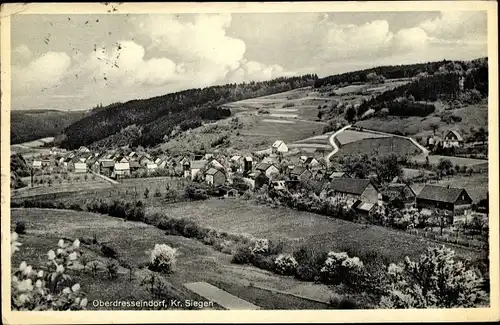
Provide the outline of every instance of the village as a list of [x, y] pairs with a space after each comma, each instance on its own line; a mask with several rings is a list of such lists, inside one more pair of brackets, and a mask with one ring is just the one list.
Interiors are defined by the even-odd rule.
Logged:
[[[443, 170], [430, 167], [424, 178], [420, 172], [411, 179], [405, 178], [404, 183], [399, 176], [388, 182], [373, 182], [374, 173], [361, 178], [357, 177], [345, 168], [334, 166], [323, 155], [319, 156], [296, 149], [289, 149], [285, 141], [277, 140], [267, 149], [244, 155], [230, 155], [222, 153], [210, 153], [185, 155], [174, 157], [163, 154], [155, 156], [144, 151], [138, 152], [126, 147], [105, 151], [91, 150], [83, 146], [74, 151], [67, 151], [53, 147], [48, 155], [33, 156], [29, 162], [31, 176], [25, 178], [30, 187], [55, 185], [55, 179], [63, 179], [55, 176], [71, 174], [83, 182], [90, 176], [116, 183], [123, 179], [156, 177], [181, 178], [218, 189], [226, 196], [243, 195], [245, 190], [257, 191], [263, 187], [270, 188], [277, 191], [295, 189], [300, 182], [314, 182], [320, 185], [324, 195], [344, 198], [348, 208], [363, 216], [368, 216], [381, 207], [387, 206], [403, 208], [415, 208], [422, 213], [430, 216], [438, 212], [446, 217], [446, 223], [451, 226], [454, 220], [463, 220], [479, 214], [486, 218], [483, 197], [481, 203], [473, 201], [466, 188], [435, 184], [438, 179], [454, 168]], [[466, 148], [463, 137], [456, 130], [448, 130], [441, 139], [432, 134], [426, 141], [429, 152], [438, 148], [452, 148], [458, 150]], [[417, 193], [413, 186], [414, 182], [421, 184]], [[470, 172], [464, 168], [463, 172]]]
[[[11, 300], [11, 310], [308, 310], [465, 308], [494, 306], [492, 281], [491, 247], [498, 246], [490, 232], [496, 222], [489, 204], [496, 200], [489, 146], [495, 144], [497, 133], [487, 123], [496, 117], [491, 115], [491, 69], [496, 57], [488, 57], [485, 47], [457, 57], [461, 43], [450, 37], [449, 15], [443, 12], [391, 13], [371, 11], [346, 13], [342, 22], [341, 13], [239, 14], [118, 15], [114, 17], [70, 14], [23, 21], [21, 15], [12, 30], [13, 86], [10, 120], [10, 183], [9, 198]], [[456, 32], [486, 37], [487, 14], [456, 16], [452, 12], [451, 19], [481, 28], [459, 28]], [[133, 301], [170, 301], [169, 306], [126, 304]], [[55, 26], [68, 26], [58, 36]], [[263, 34], [252, 35], [262, 23]]]

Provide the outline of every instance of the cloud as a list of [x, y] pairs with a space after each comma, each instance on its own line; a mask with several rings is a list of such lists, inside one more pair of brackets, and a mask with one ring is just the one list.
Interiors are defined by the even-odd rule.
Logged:
[[91, 79], [95, 78], [102, 83], [115, 85], [136, 86], [139, 84], [150, 85], [161, 85], [172, 81], [176, 79], [176, 64], [168, 58], [163, 57], [157, 58], [145, 59], [145, 51], [144, 47], [130, 40], [119, 41], [111, 50], [102, 49], [97, 47], [97, 51], [91, 53], [88, 61], [83, 63], [80, 70], [86, 70], [90, 67], [91, 75]]
[[180, 19], [173, 15], [152, 15], [145, 18], [135, 19], [135, 24], [140, 32], [150, 37], [151, 44], [147, 49], [172, 57], [177, 58], [178, 65], [176, 67], [177, 79], [185, 84], [189, 83], [190, 87], [203, 87], [225, 82], [241, 82], [253, 80], [260, 80], [273, 78], [281, 75], [285, 72], [282, 66], [274, 64], [265, 64], [245, 59], [246, 46], [245, 42], [238, 38], [229, 36], [227, 32], [232, 22], [232, 16], [228, 14], [198, 14], [191, 16], [187, 19]]
[[326, 36], [324, 48], [327, 54], [332, 56], [336, 59], [341, 58], [348, 58], [364, 56], [372, 56], [381, 51], [385, 50], [389, 47], [394, 36], [389, 30], [389, 25], [387, 21], [383, 20], [377, 20], [360, 25], [343, 25], [331, 24]]
[[422, 28], [418, 27], [412, 27], [414, 28], [403, 29], [399, 30], [395, 35], [394, 40], [394, 45], [396, 49], [402, 52], [413, 51], [422, 51], [427, 47], [429, 39], [427, 34]]
[[66, 52], [47, 52], [36, 59], [27, 65], [23, 66], [15, 65], [12, 66], [12, 73], [13, 91], [25, 92], [39, 91], [45, 88], [49, 88], [57, 86], [66, 75], [71, 64], [71, 59]]
[[13, 49], [12, 54], [12, 61], [16, 63], [19, 62], [24, 62], [29, 61], [32, 57], [32, 52], [27, 45], [23, 44]]
[[276, 64], [272, 65], [267, 65], [254, 61], [242, 60], [240, 68], [234, 71], [228, 79], [232, 82], [240, 83], [246, 81], [256, 81], [267, 80], [275, 78], [281, 76], [294, 74], [289, 72], [285, 72], [284, 68], [281, 66]]
[[442, 12], [440, 16], [434, 19], [425, 21], [420, 24], [421, 28], [426, 31], [429, 36], [447, 40], [454, 40], [473, 39], [479, 36], [486, 36], [487, 24], [487, 15], [485, 11], [468, 11], [464, 12], [452, 11]]
[[171, 15], [166, 16], [162, 15], [153, 15], [144, 20], [139, 23], [140, 30], [150, 36], [153, 42], [152, 46], [167, 53], [175, 52], [178, 56], [182, 57], [184, 62], [190, 62], [194, 63], [199, 60], [203, 60], [227, 67], [231, 70], [237, 69], [239, 65], [240, 60], [242, 60], [246, 49], [245, 43], [239, 39], [227, 36], [226, 31], [231, 22], [231, 15], [227, 14], [207, 15], [205, 14], [195, 15], [193, 21], [182, 21]]

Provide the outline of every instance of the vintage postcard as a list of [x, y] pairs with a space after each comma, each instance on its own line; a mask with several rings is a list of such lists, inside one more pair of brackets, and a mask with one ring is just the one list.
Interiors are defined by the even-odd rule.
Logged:
[[2, 317], [5, 324], [266, 322], [499, 321], [498, 58], [497, 3], [492, 1], [352, 2], [6, 4], [1, 7], [1, 162]]

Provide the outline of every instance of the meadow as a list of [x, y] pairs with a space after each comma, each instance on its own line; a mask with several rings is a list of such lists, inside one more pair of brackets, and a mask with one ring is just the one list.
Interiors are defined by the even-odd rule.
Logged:
[[[439, 163], [441, 159], [446, 159], [451, 161], [453, 165], [457, 165], [471, 167], [473, 166], [478, 169], [486, 169], [487, 171], [488, 162], [487, 160], [468, 158], [449, 156], [429, 155], [428, 158], [430, 164], [435, 165]], [[425, 163], [426, 161], [425, 156], [420, 155], [413, 157], [413, 161], [420, 163]]]
[[384, 135], [367, 132], [362, 132], [350, 130], [345, 130], [336, 136], [336, 138], [341, 145], [345, 145], [349, 143], [354, 142], [361, 140], [367, 139], [382, 138], [386, 138], [390, 137], [388, 135]]
[[385, 137], [381, 138], [370, 138], [347, 143], [341, 146], [337, 155], [346, 155], [361, 154], [363, 153], [384, 155], [396, 152], [401, 155], [416, 155], [420, 153], [420, 149], [413, 144], [410, 140], [404, 138], [394, 137]]
[[[274, 208], [264, 205], [258, 205], [251, 201], [236, 199], [211, 199], [206, 201], [173, 203], [168, 205], [168, 210], [161, 208], [153, 207], [146, 209], [151, 212], [163, 211], [173, 218], [188, 218], [197, 222], [201, 225], [211, 227], [233, 233], [242, 233], [264, 238], [283, 241], [289, 251], [306, 244], [322, 249], [340, 251], [347, 249], [365, 255], [376, 254], [388, 262], [397, 262], [403, 260], [406, 256], [417, 257], [426, 250], [428, 246], [440, 244], [402, 232], [383, 227], [359, 224], [338, 219], [331, 218], [311, 213], [283, 208]], [[456, 248], [457, 254], [464, 258], [473, 258], [477, 252], [463, 248]]]
[[[24, 249], [13, 257], [13, 263], [18, 264], [23, 260], [34, 266], [40, 266], [47, 251], [56, 247], [59, 239], [72, 240], [77, 238], [86, 243], [95, 238], [101, 244], [109, 245], [117, 252], [116, 259], [120, 265], [116, 279], [109, 279], [103, 271], [94, 277], [89, 270], [73, 272], [73, 276], [81, 285], [89, 299], [112, 300], [119, 299], [124, 300], [153, 299], [147, 285], [140, 285], [150, 272], [143, 267], [149, 260], [149, 253], [156, 244], [164, 243], [178, 250], [177, 262], [173, 275], [159, 275], [167, 284], [166, 297], [173, 299], [202, 299], [183, 287], [185, 283], [205, 281], [229, 291], [239, 297], [266, 309], [291, 309], [298, 306], [302, 309], [326, 309], [327, 305], [284, 294], [273, 293], [256, 288], [249, 287], [250, 283], [259, 286], [292, 293], [309, 292], [317, 291], [323, 293], [323, 300], [327, 299], [330, 292], [326, 286], [318, 284], [305, 284], [291, 277], [284, 277], [249, 266], [231, 264], [231, 256], [220, 252], [196, 240], [178, 236], [167, 235], [160, 229], [138, 222], [132, 222], [95, 213], [45, 209], [23, 209], [11, 209], [11, 225], [21, 220], [26, 223], [27, 234], [19, 236]], [[110, 257], [105, 257], [95, 245], [82, 244], [84, 254], [92, 260], [107, 261]], [[127, 264], [134, 266], [131, 281]]]
[[[450, 187], [465, 188], [475, 203], [482, 199], [486, 199], [488, 190], [489, 179], [487, 173], [475, 173], [470, 176], [466, 175], [455, 175], [451, 177], [446, 177], [440, 180], [433, 182], [432, 185], [438, 185], [445, 186], [449, 185]], [[417, 183], [412, 185], [412, 187], [417, 195], [426, 184]]]
[[[425, 117], [414, 117], [416, 116], [404, 117], [389, 116], [383, 117], [377, 117], [355, 122], [356, 126], [383, 132], [392, 133], [398, 132], [404, 134], [416, 137], [426, 138], [434, 134], [441, 136], [450, 129], [457, 130], [462, 134], [468, 135], [472, 125], [477, 128], [488, 125], [488, 107], [487, 100], [483, 100], [483, 102], [475, 105], [469, 105], [451, 110], [445, 110], [446, 105], [440, 102], [434, 103], [438, 109], [436, 113], [430, 115]], [[443, 121], [440, 115], [444, 113], [451, 114], [460, 118], [462, 120], [451, 123]], [[433, 131], [433, 126], [437, 127]]]

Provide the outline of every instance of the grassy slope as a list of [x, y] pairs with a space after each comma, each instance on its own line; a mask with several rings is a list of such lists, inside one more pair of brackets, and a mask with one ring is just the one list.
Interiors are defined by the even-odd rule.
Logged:
[[393, 116], [389, 116], [381, 118], [373, 118], [357, 122], [355, 126], [391, 133], [399, 132], [418, 137], [426, 137], [433, 134], [431, 124], [437, 124], [438, 128], [436, 134], [441, 136], [450, 129], [454, 129], [458, 130], [463, 134], [468, 134], [472, 125], [477, 129], [488, 125], [488, 106], [486, 102], [480, 104], [472, 105], [449, 111], [456, 115], [461, 117], [462, 121], [450, 125], [442, 121], [436, 113], [425, 117], [408, 117], [402, 118]]
[[[203, 225], [238, 233], [248, 233], [259, 237], [284, 240], [290, 249], [307, 242], [324, 249], [338, 250], [353, 247], [363, 251], [375, 251], [390, 261], [395, 262], [402, 261], [405, 256], [416, 257], [425, 251], [427, 247], [435, 244], [435, 243], [401, 232], [382, 227], [358, 224], [311, 213], [282, 208], [274, 209], [267, 206], [257, 205], [253, 202], [236, 199], [230, 199], [224, 200], [212, 199], [207, 201], [172, 204], [168, 206], [168, 214], [173, 217], [186, 217], [197, 221]], [[457, 253], [463, 257], [469, 258], [474, 256], [474, 252], [457, 247]], [[159, 208], [149, 208], [154, 210]]]
[[390, 137], [386, 138], [382, 138], [366, 139], [348, 143], [342, 146], [337, 155], [346, 155], [366, 153], [369, 154], [378, 154], [382, 155], [396, 152], [402, 155], [406, 154], [413, 155], [419, 154], [420, 151], [410, 140], [396, 137]]
[[21, 111], [11, 111], [11, 143], [13, 144], [20, 143], [45, 137], [56, 136], [66, 127], [83, 117], [84, 117], [85, 112], [81, 111], [68, 111], [46, 110], [25, 110]]
[[[22, 260], [26, 260], [31, 264], [36, 266], [43, 261], [40, 257], [57, 245], [57, 241], [62, 237], [70, 239], [79, 238], [91, 239], [94, 234], [99, 242], [108, 244], [116, 249], [119, 258], [125, 258], [135, 265], [148, 262], [149, 258], [148, 251], [152, 249], [156, 243], [164, 243], [177, 248], [179, 253], [175, 272], [166, 279], [172, 286], [171, 290], [177, 292], [181, 299], [190, 299], [201, 300], [182, 287], [184, 283], [203, 281], [212, 283], [264, 308], [290, 309], [294, 308], [309, 309], [325, 309], [325, 305], [295, 298], [286, 295], [272, 294], [243, 286], [245, 282], [252, 282], [260, 286], [274, 288], [278, 290], [290, 290], [302, 284], [290, 277], [282, 277], [248, 266], [235, 265], [230, 263], [231, 256], [217, 251], [195, 240], [177, 236], [168, 236], [162, 231], [154, 227], [140, 223], [126, 222], [124, 220], [91, 213], [62, 210], [12, 209], [11, 225], [20, 219], [26, 222], [27, 234], [21, 236], [22, 250], [12, 258], [14, 265], [18, 265]], [[143, 271], [136, 273], [132, 282], [128, 282], [128, 274], [121, 274], [115, 281], [107, 280], [103, 274], [95, 278], [87, 274], [76, 273], [75, 279], [81, 283], [82, 289], [86, 291], [90, 301], [94, 299], [110, 300], [119, 299], [151, 299], [150, 295], [140, 284], [140, 278]], [[84, 245], [85, 254], [94, 254], [87, 250]], [[317, 285], [318, 289], [325, 286]]]

